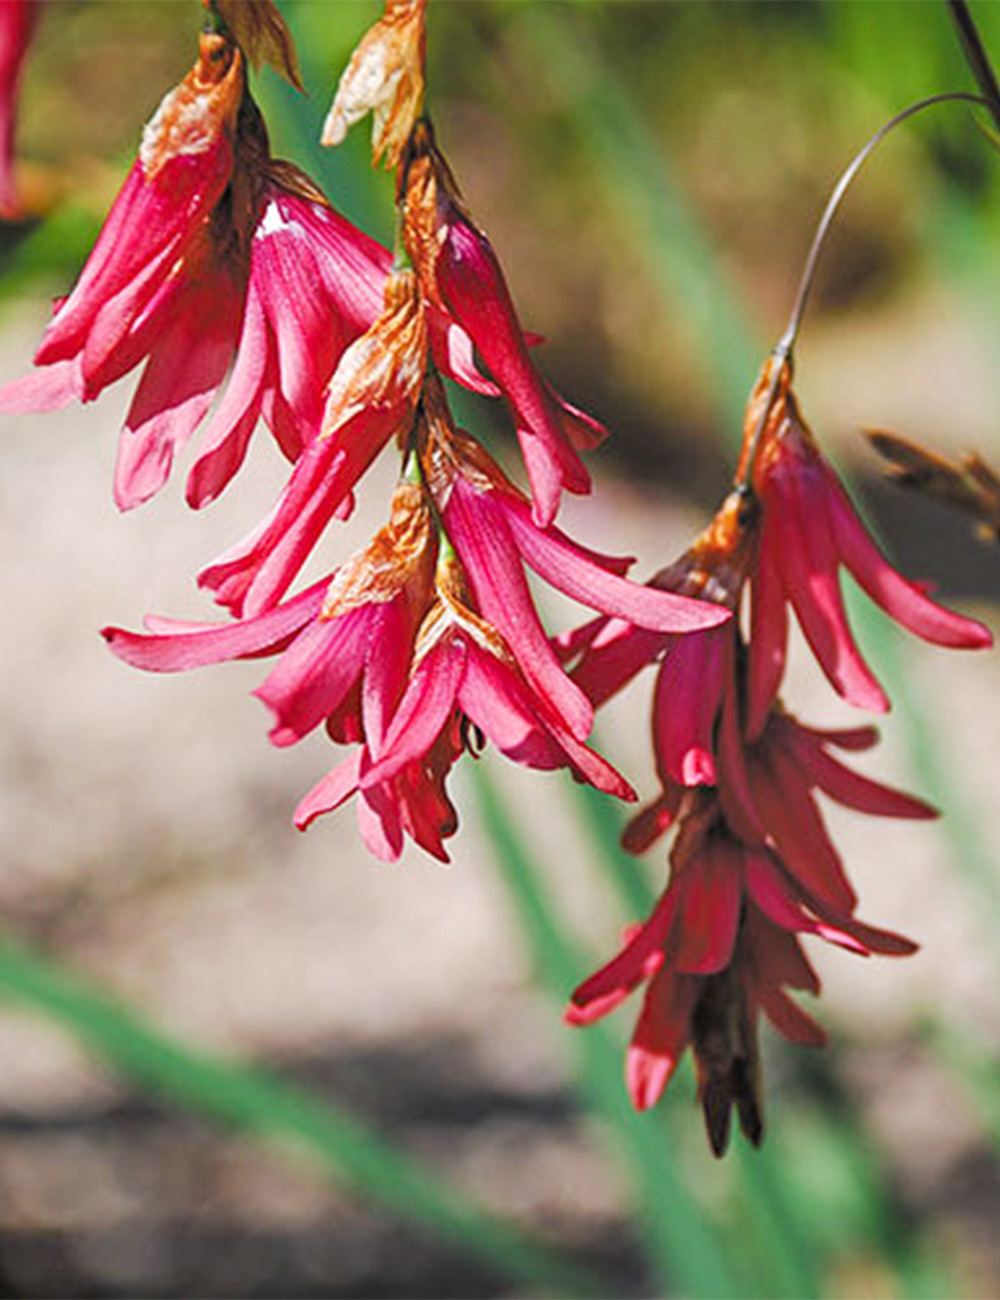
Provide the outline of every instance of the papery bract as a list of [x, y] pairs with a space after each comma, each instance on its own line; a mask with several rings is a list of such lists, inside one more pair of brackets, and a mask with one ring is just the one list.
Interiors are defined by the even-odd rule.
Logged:
[[372, 156], [374, 165], [384, 156], [387, 168], [397, 166], [423, 104], [426, 35], [425, 24], [426, 0], [385, 0], [384, 14], [362, 38], [342, 76], [322, 132], [322, 143], [331, 147], [342, 143], [350, 127], [372, 111]]

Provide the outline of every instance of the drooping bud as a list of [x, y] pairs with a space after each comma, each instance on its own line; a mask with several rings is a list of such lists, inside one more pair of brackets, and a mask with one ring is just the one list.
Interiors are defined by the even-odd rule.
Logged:
[[387, 169], [397, 165], [423, 106], [425, 82], [426, 0], [386, 0], [383, 16], [369, 30], [356, 48], [344, 73], [323, 128], [321, 142], [331, 147], [342, 143], [349, 128], [371, 111], [373, 115], [372, 160], [375, 166], [384, 156]]
[[724, 1154], [728, 1143], [732, 1110], [735, 1105], [743, 1132], [754, 1146], [759, 1146], [763, 1138], [763, 1120], [760, 1096], [760, 1069], [756, 1027], [747, 1007], [746, 996], [738, 966], [734, 963], [722, 972], [706, 979], [697, 999], [691, 1018], [692, 1045], [697, 1067], [699, 1100], [703, 1110], [708, 1137], [714, 1154], [719, 1158]]

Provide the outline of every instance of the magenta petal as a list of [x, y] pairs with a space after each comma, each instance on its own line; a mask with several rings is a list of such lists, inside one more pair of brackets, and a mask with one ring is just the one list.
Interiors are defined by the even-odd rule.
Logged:
[[637, 628], [623, 620], [600, 618], [566, 637], [557, 639], [556, 645], [570, 658], [582, 648], [584, 652], [579, 663], [572, 671], [573, 679], [584, 691], [596, 709], [629, 684], [642, 669], [657, 660], [671, 640], [670, 635]]
[[362, 779], [363, 789], [391, 779], [409, 763], [423, 758], [433, 746], [455, 707], [456, 699], [466, 668], [466, 646], [461, 642], [441, 643], [428, 653], [416, 670], [387, 731], [381, 757]]
[[690, 1020], [694, 1004], [697, 980], [677, 976], [665, 968], [655, 977], [648, 990], [626, 1059], [626, 1083], [634, 1105], [639, 1111], [648, 1109], [656, 1104], [677, 1067], [690, 1040]]
[[857, 899], [845, 875], [838, 855], [826, 831], [821, 818], [795, 765], [788, 763], [776, 751], [767, 755], [768, 761], [756, 761], [751, 768], [751, 783], [754, 803], [784, 865], [806, 890], [841, 914], [853, 912]]
[[237, 348], [236, 359], [221, 401], [202, 434], [200, 452], [190, 471], [187, 487], [187, 500], [190, 505], [200, 508], [216, 498], [230, 481], [243, 462], [250, 437], [260, 416], [262, 392], [267, 374], [269, 339], [262, 306], [251, 282], [245, 303], [242, 329]]
[[151, 636], [132, 633], [113, 627], [103, 629], [102, 633], [114, 654], [125, 662], [148, 671], [173, 672], [255, 655], [279, 645], [317, 616], [322, 605], [330, 580], [328, 576], [291, 600], [258, 618], [216, 625], [204, 625], [200, 630], [171, 632]]
[[652, 954], [662, 949], [669, 933], [680, 901], [679, 891], [674, 887], [664, 892], [646, 923], [634, 933], [622, 951], [581, 984], [572, 995], [572, 1004], [578, 1008], [584, 1008], [595, 1000], [604, 998], [621, 989], [630, 990], [647, 977], [646, 965]]
[[221, 275], [201, 293], [192, 294], [172, 328], [159, 342], [148, 363], [134, 397], [120, 437], [114, 483], [115, 500], [120, 509], [130, 509], [150, 498], [162, 487], [169, 475], [175, 452], [184, 445], [209, 408], [224, 377], [232, 355], [239, 305], [231, 280]]
[[476, 364], [472, 341], [466, 331], [437, 308], [432, 305], [427, 308], [427, 320], [429, 343], [432, 355], [439, 370], [464, 387], [483, 396], [500, 397], [500, 389], [479, 370]]
[[872, 748], [879, 740], [879, 730], [873, 726], [866, 726], [843, 729], [806, 728], [798, 723], [799, 730], [803, 730], [816, 737], [824, 744], [830, 744], [849, 751], [865, 751]]
[[756, 740], [762, 731], [781, 684], [785, 668], [788, 627], [786, 596], [777, 564], [776, 551], [783, 543], [778, 537], [769, 512], [765, 511], [758, 547], [758, 556], [751, 580], [751, 633], [748, 650], [746, 735], [749, 741]]
[[147, 181], [139, 161], [134, 164], [114, 204], [75, 287], [57, 311], [35, 355], [36, 364], [44, 365], [73, 356], [84, 347], [101, 311], [115, 298], [121, 305], [115, 317], [106, 317], [97, 353], [101, 352], [114, 336], [122, 338], [142, 301], [169, 272], [188, 239], [200, 232], [203, 219], [218, 201], [231, 173], [232, 151], [222, 137], [199, 155], [179, 155], [165, 165], [155, 181]]
[[703, 851], [687, 868], [680, 886], [683, 896], [675, 931], [678, 947], [672, 963], [679, 972], [706, 975], [723, 970], [731, 960], [739, 923], [742, 898], [740, 871], [741, 861], [739, 847], [716, 836], [709, 838]]
[[630, 854], [641, 855], [670, 828], [676, 817], [683, 792], [681, 788], [674, 786], [645, 808], [629, 821], [622, 834], [621, 841], [623, 849]]
[[766, 836], [765, 828], [757, 808], [749, 777], [746, 748], [740, 727], [739, 706], [735, 678], [735, 637], [729, 636], [727, 644], [727, 661], [724, 670], [728, 684], [724, 687], [721, 715], [719, 719], [716, 758], [720, 806], [730, 827], [746, 844], [759, 845], [764, 843]]
[[858, 939], [838, 927], [820, 922], [806, 913], [795, 895], [794, 889], [777, 863], [765, 852], [745, 851], [744, 856], [744, 869], [747, 891], [754, 903], [771, 922], [789, 932], [811, 933], [863, 956], [869, 955], [869, 948]]
[[593, 724], [593, 710], [585, 695], [563, 670], [540, 623], [504, 513], [495, 507], [493, 492], [478, 493], [460, 477], [454, 483], [444, 515], [447, 531], [468, 575], [482, 615], [503, 635], [526, 679], [565, 720], [572, 733], [582, 739], [588, 735]]
[[509, 668], [473, 643], [467, 644], [467, 666], [457, 697], [457, 705], [477, 725], [496, 748], [509, 757], [530, 767], [552, 770], [566, 761], [559, 748], [541, 725], [537, 705]]
[[654, 745], [659, 770], [684, 786], [715, 783], [715, 727], [722, 701], [728, 629], [721, 628], [677, 638], [668, 651], [657, 678], [653, 707]]
[[804, 633], [820, 665], [833, 687], [852, 705], [875, 712], [886, 712], [889, 706], [886, 695], [860, 655], [848, 625], [841, 594], [838, 573], [840, 558], [830, 528], [827, 497], [813, 475], [804, 472], [786, 476], [785, 488], [769, 499], [765, 508], [775, 514], [775, 538], [777, 557], [787, 592]]
[[262, 684], [253, 692], [273, 713], [275, 722], [270, 734], [271, 743], [283, 747], [297, 742], [338, 708], [361, 675], [373, 620], [371, 606], [361, 606], [335, 619], [319, 619], [310, 624], [287, 650]]
[[399, 416], [395, 410], [365, 410], [331, 436], [314, 438], [296, 464], [289, 481], [268, 518], [242, 542], [201, 571], [197, 582], [215, 593], [217, 601], [239, 614], [255, 615], [272, 606], [285, 593], [336, 510], [396, 428]]
[[560, 485], [580, 492], [587, 474], [573, 452], [566, 435], [558, 405], [530, 359], [517, 316], [498, 261], [487, 237], [455, 213], [436, 261], [435, 274], [442, 299], [459, 324], [465, 328], [515, 414], [522, 449], [525, 453], [539, 523], [548, 524], [555, 515]]
[[984, 648], [992, 645], [992, 633], [980, 623], [949, 611], [928, 598], [916, 585], [906, 580], [890, 565], [857, 516], [844, 491], [831, 472], [827, 470], [831, 522], [844, 564], [868, 595], [893, 618], [914, 633], [932, 643], [955, 648]]
[[391, 718], [405, 690], [412, 654], [414, 631], [413, 618], [406, 598], [390, 600], [373, 608], [373, 617], [365, 661], [362, 695], [364, 729], [368, 750], [373, 760], [380, 757]]
[[933, 819], [938, 815], [937, 811], [920, 799], [882, 784], [849, 769], [824, 750], [821, 742], [814, 735], [787, 718], [775, 719], [776, 736], [794, 762], [800, 766], [808, 781], [845, 806], [872, 815], [913, 819]]
[[[356, 808], [359, 831], [362, 841], [369, 852], [383, 862], [396, 862], [401, 855], [403, 847], [403, 827], [399, 804], [390, 791], [380, 785], [366, 790], [359, 790]], [[362, 778], [370, 766], [370, 756], [367, 751], [363, 754], [360, 772]]]
[[299, 803], [294, 814], [294, 823], [298, 829], [303, 830], [317, 817], [330, 811], [341, 805], [357, 791], [363, 750], [356, 750], [315, 785]]
[[803, 1046], [823, 1047], [827, 1040], [826, 1033], [816, 1021], [805, 1013], [791, 998], [777, 987], [764, 987], [757, 990], [758, 995], [763, 1011], [774, 1027], [787, 1039]]
[[504, 494], [493, 493], [501, 507], [518, 550], [527, 562], [545, 581], [579, 602], [603, 613], [622, 618], [641, 627], [664, 632], [687, 632], [719, 625], [730, 617], [730, 611], [722, 607], [628, 581], [594, 561], [592, 555], [586, 555], [557, 528], [541, 529], [533, 523], [523, 502]]
[[62, 408], [73, 400], [83, 400], [83, 387], [78, 361], [73, 359], [38, 368], [27, 374], [0, 387], [0, 412], [14, 414], [30, 412], [47, 412]]

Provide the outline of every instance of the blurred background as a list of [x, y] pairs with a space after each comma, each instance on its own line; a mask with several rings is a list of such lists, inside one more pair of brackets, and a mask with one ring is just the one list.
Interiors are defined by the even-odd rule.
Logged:
[[[896, 636], [862, 598], [854, 603], [860, 638], [895, 702], [867, 771], [920, 792], [946, 810], [939, 824], [876, 824], [831, 807], [829, 820], [869, 920], [911, 934], [922, 950], [904, 963], [816, 951], [829, 1050], [789, 1050], [764, 1030], [768, 1140], [758, 1155], [738, 1141], [722, 1164], [709, 1157], [687, 1070], [654, 1115], [630, 1113], [620, 1070], [635, 1005], [587, 1032], [560, 1023], [564, 1000], [663, 886], [664, 848], [638, 863], [616, 852], [619, 814], [556, 776], [510, 770], [489, 755], [454, 774], [462, 824], [448, 869], [411, 852], [393, 869], [366, 856], [349, 806], [299, 836], [289, 822], [294, 804], [335, 759], [323, 739], [280, 752], [268, 746], [256, 664], [153, 679], [108, 655], [96, 629], [110, 622], [135, 628], [146, 611], [212, 618], [192, 576], [267, 510], [285, 471], [267, 437], [224, 500], [195, 516], [182, 505], [183, 462], [161, 498], [123, 519], [110, 502], [114, 451], [132, 380], [88, 408], [4, 420], [0, 485], [0, 845], [0, 1294], [14, 1296], [482, 1296], [536, 1294], [876, 1297], [1000, 1295], [1000, 944], [1000, 671], [995, 654], [953, 655]], [[536, 355], [559, 389], [610, 425], [614, 436], [593, 459], [597, 495], [566, 505], [567, 530], [598, 548], [636, 555], [640, 578], [676, 556], [727, 489], [749, 385], [784, 325], [813, 226], [838, 173], [871, 132], [911, 99], [972, 85], [942, 3], [602, 3], [433, 0], [430, 16], [430, 111], [472, 211], [494, 240], [525, 323], [548, 339]], [[886, 426], [953, 456], [972, 448], [1000, 462], [1000, 158], [970, 111], [939, 107], [891, 137], [851, 192], [828, 247], [797, 357], [802, 408], [903, 568], [996, 628], [1000, 554], [975, 542], [969, 522], [884, 485], [860, 427]], [[24, 373], [54, 297], [71, 286], [159, 99], [190, 67], [202, 13], [197, 0], [60, 0], [47, 4], [24, 79], [20, 138], [23, 190], [38, 219], [0, 229], [0, 381]], [[303, 163], [345, 213], [384, 239], [392, 229], [392, 179], [368, 170], [365, 126], [331, 156], [314, 143], [340, 69], [378, 7], [360, 0], [286, 0], [310, 98], [298, 99], [267, 70], [255, 80], [277, 151]], [[649, 796], [648, 679], [611, 706], [598, 725], [601, 747]], [[395, 469], [387, 460], [366, 481], [355, 520], [326, 540], [320, 571], [381, 525]], [[854, 722], [797, 647], [785, 698], [811, 724]], [[974, 8], [989, 49], [1000, 59], [1000, 6]], [[581, 616], [552, 603], [553, 629]]]

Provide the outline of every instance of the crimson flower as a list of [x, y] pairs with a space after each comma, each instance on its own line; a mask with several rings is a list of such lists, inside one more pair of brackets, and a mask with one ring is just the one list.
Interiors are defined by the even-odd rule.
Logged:
[[[761, 508], [759, 549], [751, 580], [752, 592], [747, 726], [750, 736], [759, 734], [783, 676], [787, 637], [787, 608], [790, 604], [824, 673], [837, 692], [855, 706], [877, 712], [887, 711], [889, 700], [859, 652], [849, 628], [840, 590], [839, 571], [842, 565], [876, 604], [908, 630], [937, 645], [978, 649], [992, 644], [991, 634], [983, 625], [941, 607], [891, 566], [866, 529], [800, 415], [790, 384], [791, 372], [786, 362], [765, 425], [753, 469], [752, 486]], [[778, 362], [773, 359], [765, 367], [748, 407], [747, 430], [754, 429]]]
[[222, 35], [202, 34], [198, 61], [183, 82], [165, 97], [143, 134], [141, 149], [73, 291], [59, 303], [35, 356], [37, 371], [0, 389], [0, 411], [53, 410], [74, 399], [89, 401], [129, 371], [146, 362], [122, 432], [115, 478], [115, 501], [125, 510], [158, 492], [169, 474], [175, 451], [186, 442], [226, 385], [187, 487], [191, 504], [202, 505], [220, 492], [241, 463], [252, 428], [263, 413], [284, 452], [294, 458], [319, 425], [322, 392], [344, 347], [372, 323], [390, 255], [334, 211], [298, 169], [270, 158], [263, 120], [246, 90], [244, 59], [238, 47]]
[[[464, 749], [473, 753], [476, 734], [517, 763], [539, 770], [567, 767], [575, 777], [622, 799], [634, 800], [634, 791], [608, 763], [574, 736], [549, 700], [526, 682], [504, 637], [475, 610], [459, 562], [447, 550], [439, 560], [433, 601], [418, 631], [408, 685], [380, 741], [367, 740], [365, 749], [345, 761], [308, 794], [295, 813], [300, 827], [359, 792], [367, 815], [360, 825], [367, 846], [379, 856], [394, 858], [400, 853], [403, 829], [435, 855], [446, 859], [441, 840], [454, 829], [454, 814], [444, 795], [444, 778]], [[435, 824], [435, 812], [445, 808], [445, 826]]]
[[526, 681], [502, 636], [475, 609], [458, 562], [450, 551], [440, 555], [424, 491], [413, 483], [398, 487], [390, 524], [334, 575], [270, 611], [222, 626], [148, 620], [149, 635], [108, 628], [104, 634], [114, 652], [128, 664], [165, 673], [234, 659], [279, 654], [278, 662], [256, 693], [275, 716], [270, 738], [278, 747], [293, 744], [323, 723], [334, 740], [361, 746], [306, 795], [295, 815], [300, 827], [356, 794], [360, 828], [368, 848], [385, 859], [399, 857], [404, 831], [434, 855], [446, 858], [443, 841], [458, 825], [444, 782], [455, 760], [481, 735], [515, 761], [536, 769], [569, 768], [578, 778], [627, 800], [635, 797], [627, 783], [569, 730], [556, 708]]
[[631, 561], [602, 555], [581, 547], [555, 526], [540, 528], [527, 501], [477, 443], [433, 413], [423, 454], [426, 475], [445, 529], [466, 572], [479, 609], [508, 643], [526, 680], [553, 702], [573, 733], [581, 739], [590, 733], [594, 708], [579, 687], [566, 675], [535, 611], [525, 575], [525, 566], [565, 595], [605, 615], [622, 619], [653, 632], [688, 633], [721, 624], [729, 618], [729, 610], [682, 595], [634, 583], [621, 576]]
[[566, 1016], [570, 1023], [586, 1026], [611, 1011], [642, 983], [647, 988], [626, 1063], [627, 1086], [637, 1109], [655, 1106], [688, 1046], [693, 1047], [698, 1071], [698, 1090], [713, 1151], [721, 1155], [727, 1144], [731, 1109], [735, 1106], [746, 1136], [757, 1145], [763, 1137], [756, 1024], [762, 1012], [785, 1037], [804, 1045], [822, 1045], [824, 1032], [788, 994], [787, 989], [819, 994], [821, 984], [801, 948], [800, 935], [813, 935], [858, 954], [909, 955], [916, 946], [899, 935], [864, 924], [805, 890], [772, 848], [745, 844], [728, 826], [714, 791], [692, 795], [692, 804], [672, 854], [673, 871], [670, 884], [645, 923], [629, 932], [621, 952], [574, 991]]
[[345, 351], [331, 381], [321, 428], [299, 457], [274, 509], [260, 527], [201, 572], [198, 583], [213, 591], [217, 600], [237, 614], [258, 614], [281, 598], [332, 517], [350, 512], [353, 488], [392, 435], [409, 436], [422, 389], [428, 355], [428, 334], [423, 303], [412, 271], [394, 273], [386, 280], [384, 309], [369, 329]]
[[435, 145], [431, 124], [425, 119], [416, 124], [402, 166], [406, 245], [430, 300], [468, 333], [497, 386], [480, 385], [480, 391], [502, 394], [516, 419], [517, 433], [529, 480], [536, 522], [545, 527], [555, 516], [562, 490], [586, 495], [592, 484], [577, 450], [592, 448], [607, 435], [604, 427], [559, 397], [534, 367], [502, 270], [488, 237], [472, 221], [445, 159]]

